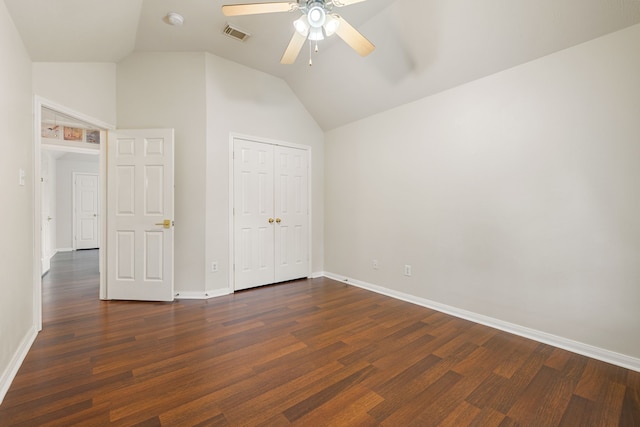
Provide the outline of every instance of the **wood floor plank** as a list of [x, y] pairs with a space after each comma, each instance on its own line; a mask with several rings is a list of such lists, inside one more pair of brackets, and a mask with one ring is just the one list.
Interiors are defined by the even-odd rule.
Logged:
[[375, 419], [368, 414], [368, 411], [384, 399], [364, 386], [355, 385], [346, 389], [343, 393], [337, 393], [329, 400], [314, 410], [308, 413], [293, 423], [302, 426], [320, 426], [324, 425], [335, 426], [353, 426], [376, 425]]
[[282, 413], [287, 409], [312, 395], [315, 391], [313, 384], [319, 384], [322, 380], [335, 374], [344, 367], [340, 364], [335, 362], [330, 364], [325, 364], [307, 372], [299, 372], [296, 377], [288, 377], [286, 381], [276, 385], [269, 381], [270, 376], [275, 374], [270, 372], [267, 376], [259, 378], [269, 387], [269, 393], [263, 393], [252, 398], [248, 399], [241, 390], [231, 398], [224, 399], [225, 411], [229, 420], [239, 423], [245, 423], [251, 425], [259, 425], [267, 422], [271, 419], [278, 420], [279, 423], [286, 419], [286, 424], [290, 423]]
[[[627, 387], [625, 393], [622, 410], [620, 418], [620, 426], [640, 426], [640, 389], [631, 387]], [[608, 408], [604, 409], [608, 411]]]
[[512, 419], [524, 425], [533, 425], [541, 420], [545, 420], [550, 425], [558, 425], [570, 401], [575, 384], [565, 378], [559, 376], [549, 367], [543, 366], [537, 373], [531, 382], [524, 391], [519, 399], [507, 414]]
[[44, 325], [0, 407], [0, 426], [317, 426], [431, 426], [640, 426], [640, 373], [634, 372], [438, 312], [324, 278], [294, 281], [245, 291], [204, 301], [181, 300], [170, 303], [103, 301], [98, 300], [97, 250], [57, 254], [43, 283]]
[[470, 404], [465, 401], [463, 401], [452, 411], [449, 414], [440, 424], [441, 427], [453, 427], [466, 426], [471, 425], [474, 420], [481, 413], [481, 409], [478, 408]]

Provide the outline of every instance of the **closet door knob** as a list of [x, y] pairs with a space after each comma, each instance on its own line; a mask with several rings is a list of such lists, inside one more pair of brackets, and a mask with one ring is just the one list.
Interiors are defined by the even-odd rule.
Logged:
[[268, 222], [271, 224], [273, 224], [274, 220], [273, 218], [269, 218]]
[[280, 224], [281, 223], [281, 219], [280, 218], [276, 218], [276, 223]]

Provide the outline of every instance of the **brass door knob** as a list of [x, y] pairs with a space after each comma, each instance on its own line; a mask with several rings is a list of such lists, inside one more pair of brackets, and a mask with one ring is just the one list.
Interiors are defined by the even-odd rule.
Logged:
[[165, 220], [161, 223], [157, 223], [154, 225], [159, 226], [163, 226], [163, 228], [168, 229], [172, 226], [172, 221], [170, 220]]
[[282, 220], [280, 218], [276, 218], [276, 223], [280, 224]]
[[273, 218], [269, 218], [268, 222], [271, 224], [273, 224], [274, 220]]

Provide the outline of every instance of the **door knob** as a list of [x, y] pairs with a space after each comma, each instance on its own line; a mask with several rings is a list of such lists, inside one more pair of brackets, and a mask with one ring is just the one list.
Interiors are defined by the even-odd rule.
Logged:
[[165, 220], [161, 223], [156, 223], [155, 225], [159, 226], [163, 226], [163, 228], [168, 229], [171, 227], [171, 220]]
[[280, 218], [276, 218], [276, 223], [280, 224], [282, 220]]
[[274, 220], [273, 218], [269, 218], [268, 222], [271, 224], [273, 224]]

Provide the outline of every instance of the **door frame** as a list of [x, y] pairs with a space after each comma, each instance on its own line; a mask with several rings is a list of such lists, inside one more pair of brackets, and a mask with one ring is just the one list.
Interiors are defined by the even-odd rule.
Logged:
[[97, 243], [97, 248], [99, 249], [102, 242], [100, 230], [101, 228], [101, 201], [100, 174], [88, 172], [73, 172], [72, 173], [72, 229], [73, 237], [72, 246], [74, 250], [77, 250], [77, 215], [76, 194], [77, 188], [76, 177], [79, 175], [98, 176], [98, 204], [97, 212], [98, 210], [97, 225], [98, 230]]
[[[42, 275], [46, 274], [50, 269], [50, 260], [53, 255], [44, 250], [50, 249], [51, 243], [51, 225], [50, 220], [52, 212], [48, 211], [47, 221], [44, 220], [44, 207], [42, 203], [45, 198], [45, 193], [47, 196], [47, 204], [48, 202], [47, 211], [51, 206], [51, 189], [50, 185], [51, 179], [51, 164], [53, 156], [47, 155], [47, 177], [46, 181], [43, 176], [40, 180], [41, 205], [40, 214], [40, 221], [41, 245], [46, 241], [48, 244], [48, 248], [44, 248], [41, 246], [41, 259], [40, 266]], [[41, 153], [41, 160], [43, 159], [42, 152]], [[42, 166], [41, 168], [41, 177], [42, 175]]]
[[[42, 211], [41, 200], [41, 151], [42, 147], [41, 130], [42, 108], [48, 108], [92, 125], [107, 132], [113, 130], [115, 126], [76, 111], [38, 95], [34, 95], [33, 114], [34, 119], [33, 132], [33, 180], [34, 184], [33, 193], [34, 197], [33, 222], [34, 226], [33, 239], [33, 306], [34, 324], [38, 331], [42, 331], [42, 266], [40, 260], [42, 248], [42, 234], [40, 230], [40, 224]], [[101, 139], [99, 150], [99, 215], [104, 218], [106, 213], [106, 134], [103, 142]], [[99, 227], [99, 241], [104, 244], [99, 256], [100, 298], [104, 299], [106, 295], [105, 278], [106, 245], [105, 241], [106, 231], [106, 222], [102, 221]], [[71, 152], [95, 154], [95, 151], [82, 148], [65, 147], [61, 150]]]
[[229, 289], [232, 293], [235, 292], [235, 238], [234, 215], [235, 202], [234, 189], [235, 184], [234, 163], [234, 145], [236, 139], [243, 139], [255, 142], [304, 150], [307, 151], [308, 159], [307, 180], [309, 223], [308, 254], [309, 258], [307, 277], [311, 276], [312, 266], [313, 227], [312, 214], [312, 201], [313, 197], [312, 188], [312, 147], [304, 145], [266, 138], [231, 132], [229, 139], [229, 222], [229, 263], [228, 267], [229, 275]]

